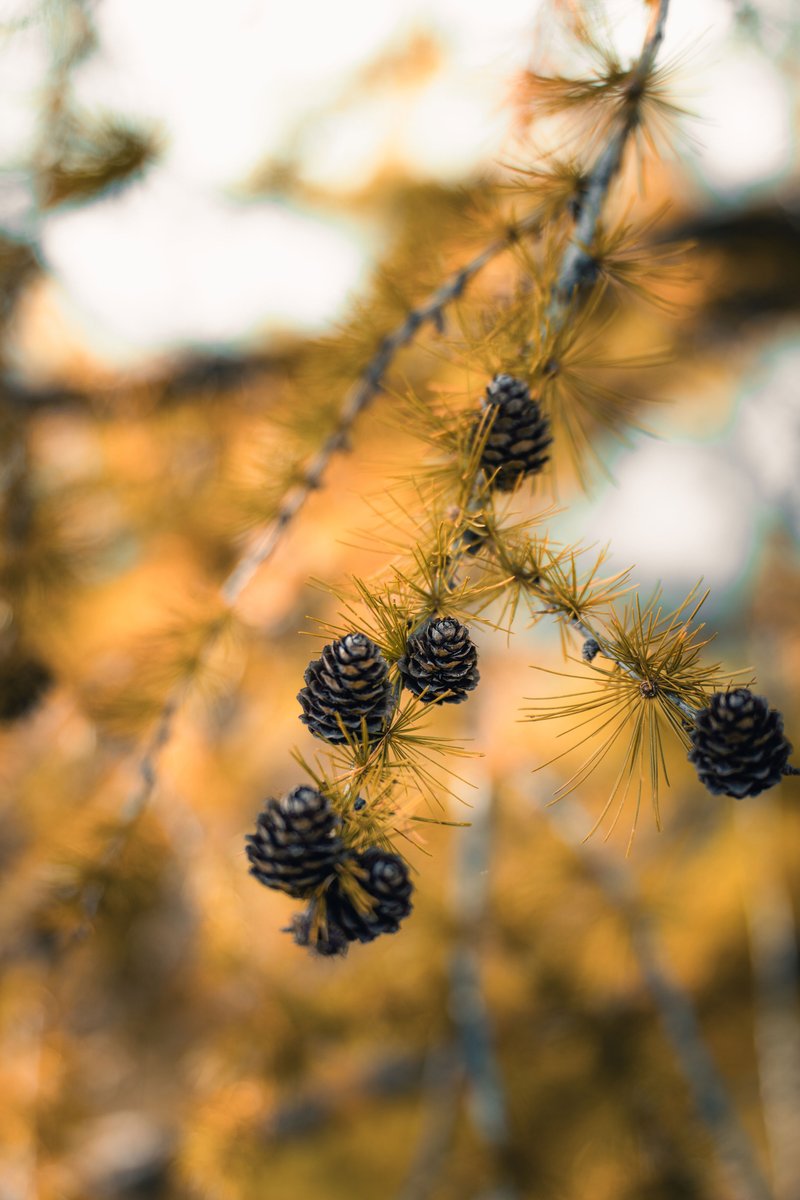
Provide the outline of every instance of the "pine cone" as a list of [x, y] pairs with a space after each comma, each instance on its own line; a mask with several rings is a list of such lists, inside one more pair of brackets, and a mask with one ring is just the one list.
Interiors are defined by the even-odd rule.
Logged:
[[600, 651], [599, 643], [593, 638], [588, 638], [583, 642], [581, 653], [584, 661], [591, 663]]
[[497, 374], [487, 387], [483, 408], [493, 408], [495, 412], [481, 458], [481, 466], [486, 473], [493, 475], [493, 486], [502, 491], [511, 491], [525, 476], [539, 474], [550, 457], [546, 450], [552, 442], [549, 420], [542, 412], [538, 402], [531, 397], [528, 385], [508, 374]]
[[286, 932], [291, 932], [295, 943], [300, 946], [308, 948], [312, 953], [322, 957], [346, 956], [349, 946], [349, 940], [346, 934], [329, 919], [324, 925], [315, 925], [315, 908], [313, 907], [295, 916]]
[[246, 850], [251, 866], [250, 873], [266, 886], [300, 898], [309, 896], [331, 878], [344, 855], [343, 843], [336, 833], [340, 820], [326, 798], [314, 788], [302, 785], [295, 788], [279, 801], [269, 800], [258, 818], [256, 833], [246, 837]]
[[52, 674], [46, 665], [36, 658], [16, 646], [0, 660], [0, 722], [12, 722], [28, 715], [38, 704], [53, 681]]
[[466, 553], [473, 556], [481, 552], [484, 548], [486, 544], [487, 538], [486, 534], [474, 528], [468, 527], [462, 532], [460, 540], [460, 548]]
[[360, 740], [364, 719], [369, 738], [376, 738], [383, 732], [391, 707], [391, 691], [387, 664], [377, 646], [364, 633], [354, 632], [324, 647], [321, 658], [310, 663], [304, 675], [306, 685], [297, 696], [303, 710], [300, 720], [310, 728], [314, 735], [333, 743], [345, 743], [349, 734]]
[[737, 797], [754, 796], [779, 783], [793, 748], [783, 734], [783, 720], [781, 714], [768, 706], [768, 701], [743, 687], [727, 692], [714, 693], [707, 707], [698, 713], [690, 737], [693, 747], [688, 758], [695, 766], [701, 781], [711, 793]]
[[341, 931], [348, 941], [370, 942], [382, 934], [397, 932], [400, 922], [412, 912], [411, 895], [413, 890], [406, 863], [399, 855], [376, 848], [371, 848], [355, 857], [354, 863], [360, 870], [359, 884], [373, 904], [367, 912], [361, 912], [347, 893], [336, 883], [325, 896], [329, 930]]
[[479, 679], [477, 664], [477, 650], [469, 635], [469, 629], [453, 617], [435, 618], [408, 639], [404, 656], [399, 660], [398, 665], [404, 685], [425, 703], [459, 703], [467, 698], [467, 693], [477, 686]]

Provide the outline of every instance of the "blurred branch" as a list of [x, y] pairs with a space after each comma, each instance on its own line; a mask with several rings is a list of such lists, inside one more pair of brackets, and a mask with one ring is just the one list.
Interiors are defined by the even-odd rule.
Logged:
[[348, 1110], [372, 1099], [391, 1098], [416, 1090], [420, 1085], [427, 1067], [434, 1062], [444, 1061], [447, 1051], [431, 1051], [427, 1059], [418, 1054], [388, 1055], [364, 1071], [361, 1076], [335, 1088], [323, 1088], [318, 1086], [276, 1107], [263, 1124], [262, 1135], [267, 1142], [283, 1142], [288, 1139], [309, 1136], [332, 1121], [339, 1118]]
[[[609, 139], [587, 179], [578, 220], [562, 261], [548, 314], [550, 321], [560, 325], [567, 317], [571, 300], [576, 289], [587, 276], [587, 270], [593, 263], [591, 249], [608, 192], [612, 182], [620, 169], [628, 138], [638, 125], [638, 105], [630, 102], [626, 107], [624, 118]], [[654, 5], [639, 60], [633, 69], [627, 89], [631, 99], [639, 94], [653, 65], [663, 39], [669, 0], [658, 0], [658, 5]]]
[[[626, 106], [624, 118], [611, 136], [587, 178], [579, 215], [572, 237], [563, 256], [548, 311], [547, 333], [562, 328], [573, 312], [573, 301], [576, 290], [587, 277], [592, 278], [589, 268], [593, 265], [592, 247], [609, 189], [621, 166], [628, 139], [638, 126], [638, 105], [632, 102]], [[652, 11], [640, 57], [631, 72], [628, 90], [630, 98], [638, 96], [654, 63], [664, 36], [669, 0], [658, 0]], [[627, 664], [620, 662], [606, 638], [583, 618], [572, 620], [571, 625], [585, 640], [594, 640], [603, 655], [616, 663], [619, 668], [638, 682], [644, 682]], [[669, 698], [688, 719], [693, 721], [696, 711], [677, 695], [669, 694]], [[547, 587], [534, 587], [546, 603], [552, 600]]]
[[[162, 710], [138, 765], [138, 784], [131, 793], [121, 813], [121, 825], [107, 843], [98, 865], [104, 870], [114, 863], [124, 849], [129, 831], [143, 811], [156, 784], [156, 764], [160, 751], [171, 737], [174, 720], [186, 690], [185, 685], [175, 691]], [[85, 885], [80, 894], [81, 922], [70, 936], [69, 942], [82, 939], [91, 932], [91, 922], [96, 915], [105, 892], [106, 884], [98, 879]]]
[[739, 1120], [727, 1087], [705, 1043], [690, 996], [669, 973], [651, 922], [634, 894], [626, 875], [598, 851], [584, 842], [591, 822], [575, 800], [539, 809], [565, 843], [571, 847], [586, 865], [610, 902], [625, 918], [634, 952], [645, 982], [652, 996], [665, 1033], [691, 1094], [696, 1111], [711, 1137], [718, 1158], [728, 1178], [732, 1193], [742, 1200], [773, 1200], [753, 1147]]
[[[440, 325], [445, 308], [461, 296], [470, 280], [514, 241], [538, 231], [541, 221], [539, 210], [534, 210], [480, 252], [419, 306], [412, 310], [395, 330], [383, 338], [378, 349], [345, 396], [336, 425], [304, 468], [296, 485], [284, 497], [273, 519], [256, 534], [249, 546], [222, 584], [219, 592], [226, 605], [232, 608], [258, 570], [271, 559], [294, 520], [298, 517], [312, 492], [320, 488], [332, 459], [349, 447], [350, 436], [358, 419], [382, 389], [384, 378], [397, 353], [412, 342], [419, 330], [427, 324]], [[628, 138], [637, 125], [637, 106], [631, 103], [619, 127], [614, 130], [588, 178], [584, 200], [574, 234], [564, 255], [550, 311], [551, 325], [557, 329], [569, 318], [574, 281], [583, 277], [591, 243], [608, 190], [619, 169]], [[157, 755], [170, 736], [173, 714], [184, 698], [183, 685], [171, 693], [156, 727], [156, 735], [146, 751], [139, 770], [142, 782], [122, 816], [122, 826], [113, 844], [112, 860], [124, 843], [131, 824], [145, 808], [157, 782]], [[639, 89], [652, 67], [662, 40], [669, 0], [659, 0], [650, 20], [640, 58], [632, 71], [630, 89]], [[88, 919], [96, 913], [103, 895], [94, 884], [90, 902], [82, 906]], [[463, 967], [465, 981], [471, 970], [466, 957]], [[486, 1091], [486, 1119], [492, 1104]], [[585, 636], [597, 636], [590, 630]]]
[[433, 1049], [427, 1057], [421, 1082], [425, 1104], [422, 1127], [414, 1157], [405, 1181], [396, 1200], [428, 1200], [435, 1192], [444, 1163], [452, 1144], [458, 1110], [460, 1089], [463, 1079], [463, 1070], [454, 1047], [443, 1049]]
[[[380, 391], [385, 376], [398, 351], [412, 342], [420, 328], [427, 324], [438, 325], [447, 306], [460, 297], [471, 279], [520, 236], [535, 234], [541, 221], [537, 210], [515, 224], [513, 231], [493, 241], [430, 296], [428, 300], [410, 312], [403, 322], [382, 341], [379, 349], [345, 397], [336, 426], [307, 465], [298, 483], [283, 500], [273, 520], [261, 529], [222, 584], [220, 594], [226, 605], [232, 608], [260, 567], [270, 560], [294, 520], [299, 514], [312, 492], [320, 487], [332, 458], [348, 448], [350, 435], [358, 418]], [[185, 696], [185, 686], [181, 683], [168, 698], [138, 768], [140, 781], [121, 814], [120, 828], [103, 858], [103, 865], [108, 866], [122, 850], [130, 827], [147, 805], [157, 782], [157, 757], [170, 736], [175, 715]], [[81, 907], [86, 920], [91, 920], [97, 913], [103, 894], [103, 885], [94, 883], [86, 888], [81, 898]], [[78, 931], [82, 935], [85, 931], [85, 920]]]
[[[797, 1120], [800, 1113], [800, 976], [798, 969], [797, 928], [770, 827], [763, 827], [776, 812], [764, 796], [761, 803], [738, 809], [742, 846], [747, 848], [745, 873], [751, 876], [747, 883], [744, 905], [748, 928], [755, 987], [755, 1036], [763, 1113], [770, 1154], [776, 1200], [797, 1200], [800, 1196], [800, 1139]], [[761, 852], [754, 854], [754, 842]]]
[[518, 1193], [512, 1181], [510, 1166], [511, 1140], [502, 1078], [494, 1054], [490, 1014], [481, 981], [479, 947], [480, 929], [486, 914], [488, 894], [493, 796], [488, 780], [484, 780], [475, 793], [470, 794], [470, 825], [460, 833], [457, 844], [452, 893], [452, 903], [457, 929], [450, 965], [450, 1009], [469, 1092], [469, 1108], [475, 1128], [493, 1155], [499, 1178], [498, 1184], [491, 1194], [497, 1200], [514, 1200]]
[[450, 1012], [456, 1031], [470, 1090], [470, 1109], [476, 1128], [491, 1149], [503, 1156], [509, 1144], [509, 1126], [507, 1122], [503, 1086], [492, 1048], [492, 1030], [485, 996], [481, 985], [480, 958], [476, 943], [480, 936], [480, 927], [486, 916], [489, 873], [489, 846], [491, 842], [492, 792], [486, 780], [475, 793], [470, 793], [470, 825], [459, 835], [452, 884], [452, 906], [457, 924], [457, 936], [450, 963]]
[[222, 586], [222, 594], [228, 603], [234, 603], [259, 568], [272, 557], [288, 527], [301, 511], [312, 492], [318, 489], [333, 458], [349, 448], [351, 433], [358, 418], [381, 391], [385, 375], [399, 351], [411, 343], [420, 329], [427, 325], [440, 326], [445, 309], [462, 295], [468, 283], [491, 261], [521, 237], [534, 234], [541, 223], [538, 209], [514, 225], [512, 231], [493, 241], [438, 289], [421, 305], [413, 309], [399, 326], [382, 340], [378, 350], [345, 396], [335, 428], [308, 463], [298, 482], [285, 497], [275, 517], [256, 537]]

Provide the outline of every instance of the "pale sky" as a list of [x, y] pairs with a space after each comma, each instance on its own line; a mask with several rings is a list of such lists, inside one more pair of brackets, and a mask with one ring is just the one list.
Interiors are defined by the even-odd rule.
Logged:
[[[100, 0], [94, 7], [99, 47], [73, 73], [75, 101], [89, 111], [157, 123], [165, 147], [159, 162], [140, 179], [85, 204], [61, 207], [40, 220], [31, 202], [30, 169], [40, 138], [40, 100], [47, 73], [64, 42], [54, 20], [32, 20], [26, 29], [0, 36], [0, 224], [37, 233], [49, 275], [21, 309], [12, 352], [21, 371], [56, 377], [74, 361], [145, 372], [176, 349], [268, 345], [271, 336], [286, 330], [317, 332], [342, 315], [368, 278], [387, 231], [346, 215], [347, 200], [387, 166], [413, 178], [451, 183], [493, 167], [509, 144], [508, 80], [558, 37], [541, 0], [294, 0]], [[577, 515], [586, 537], [613, 542], [620, 563], [636, 562], [642, 582], [664, 576], [691, 584], [700, 574], [723, 590], [741, 573], [758, 539], [758, 505], [780, 504], [800, 531], [800, 499], [796, 477], [798, 429], [796, 378], [797, 350], [791, 345], [776, 356], [790, 365], [766, 376], [741, 408], [741, 428], [707, 446], [668, 439], [640, 444], [617, 463], [618, 485]], [[797, 0], [766, 0], [765, 52], [735, 27], [729, 0], [672, 0], [663, 58], [679, 57], [675, 97], [697, 114], [681, 162], [681, 188], [736, 203], [748, 192], [773, 191], [796, 166], [795, 96], [789, 95], [789, 73], [776, 68], [781, 29]], [[288, 158], [318, 198], [304, 208], [280, 196], [247, 200], [241, 187], [255, 167]], [[388, 70], [365, 99], [357, 84], [360, 73], [421, 35], [435, 48], [428, 74], [414, 80]], [[631, 0], [610, 0], [609, 24], [621, 53], [634, 56], [642, 39], [643, 6]], [[32, 11], [30, 4], [5, 0], [4, 19]], [[758, 452], [775, 435], [786, 451], [782, 456]], [[63, 0], [42, 0], [41, 12], [65, 12]]]
[[[165, 147], [159, 162], [141, 178], [88, 204], [54, 210], [37, 228], [52, 282], [30, 311], [38, 322], [44, 309], [54, 335], [49, 353], [57, 360], [60, 342], [78, 340], [100, 362], [129, 368], [183, 345], [259, 341], [287, 328], [315, 332], [340, 316], [368, 276], [385, 231], [344, 218], [345, 201], [388, 165], [413, 177], [450, 183], [493, 166], [507, 148], [510, 114], [506, 102], [510, 77], [556, 37], [556, 27], [540, 0], [474, 0], [295, 0], [291, 4], [249, 0], [101, 0], [94, 8], [99, 48], [73, 71], [75, 102], [89, 111], [157, 123]], [[663, 56], [682, 55], [686, 103], [697, 113], [686, 185], [728, 193], [781, 177], [795, 159], [786, 85], [768, 58], [732, 32], [732, 6], [725, 0], [673, 0]], [[23, 169], [35, 151], [40, 119], [37, 98], [63, 31], [53, 22], [39, 20], [0, 41], [0, 158], [14, 169], [0, 198], [0, 217], [18, 225], [33, 220]], [[289, 156], [320, 199], [302, 210], [281, 197], [244, 201], [240, 186], [257, 166]], [[368, 103], [355, 85], [360, 73], [421, 34], [430, 39], [438, 54], [427, 77], [414, 80], [391, 76], [370, 91]], [[611, 0], [608, 22], [621, 53], [636, 54], [644, 25], [643, 6], [630, 0]], [[58, 370], [40, 343], [23, 329], [16, 348], [19, 367]], [[9, 15], [26, 7], [5, 1]]]

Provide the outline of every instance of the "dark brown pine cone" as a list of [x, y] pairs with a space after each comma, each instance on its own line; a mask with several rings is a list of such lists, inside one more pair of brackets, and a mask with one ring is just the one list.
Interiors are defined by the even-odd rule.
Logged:
[[303, 710], [300, 719], [315, 735], [332, 743], [344, 743], [349, 735], [360, 741], [364, 719], [369, 739], [377, 738], [383, 731], [390, 713], [392, 700], [387, 664], [379, 649], [364, 633], [354, 632], [324, 647], [321, 658], [311, 662], [305, 672], [305, 686], [297, 696]]
[[538, 474], [550, 458], [547, 451], [552, 442], [549, 420], [542, 412], [538, 402], [531, 397], [528, 386], [522, 381], [508, 374], [497, 374], [487, 387], [482, 406], [493, 410], [494, 416], [481, 458], [481, 468], [493, 477], [493, 486], [502, 491], [512, 491], [525, 476]]
[[477, 529], [471, 528], [466, 528], [462, 534], [460, 540], [460, 547], [466, 553], [473, 556], [481, 552], [484, 548], [486, 544], [487, 538], [486, 534], [481, 532]]
[[467, 693], [477, 686], [479, 679], [477, 664], [477, 650], [469, 635], [469, 629], [453, 617], [434, 618], [408, 639], [405, 653], [398, 663], [404, 686], [425, 703], [459, 703], [467, 698]]
[[314, 954], [323, 957], [346, 956], [349, 946], [349, 940], [346, 934], [329, 919], [326, 923], [320, 925], [314, 924], [315, 908], [313, 907], [295, 916], [286, 932], [291, 932], [295, 943], [300, 946], [308, 948]]
[[783, 720], [780, 713], [770, 708], [765, 698], [751, 693], [749, 689], [739, 688], [726, 692], [714, 693], [707, 707], [698, 712], [690, 737], [693, 748], [688, 757], [695, 766], [701, 781], [711, 793], [737, 797], [754, 796], [779, 783], [793, 748], [783, 734]]
[[401, 921], [412, 912], [411, 896], [413, 888], [405, 861], [397, 854], [372, 847], [354, 858], [354, 863], [359, 869], [359, 884], [373, 904], [368, 912], [361, 912], [347, 893], [337, 883], [326, 893], [326, 905], [329, 928], [343, 932], [348, 941], [370, 942], [382, 934], [397, 932]]
[[312, 787], [302, 785], [295, 788], [279, 801], [269, 800], [257, 820], [256, 833], [246, 837], [246, 851], [251, 864], [250, 873], [266, 886], [299, 898], [308, 897], [333, 877], [337, 864], [343, 860], [344, 848], [337, 834], [339, 818], [323, 795]]
[[595, 639], [590, 637], [585, 640], [582, 646], [582, 657], [586, 662], [591, 663], [600, 651], [599, 643]]

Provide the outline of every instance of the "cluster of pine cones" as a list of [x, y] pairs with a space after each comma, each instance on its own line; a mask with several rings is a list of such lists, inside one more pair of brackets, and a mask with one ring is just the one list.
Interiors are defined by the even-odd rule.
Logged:
[[[307, 902], [307, 908], [293, 920], [290, 930], [296, 942], [325, 957], [345, 954], [351, 942], [370, 942], [383, 933], [394, 933], [412, 910], [408, 864], [397, 854], [375, 845], [358, 851], [348, 845], [346, 820], [324, 793], [311, 786], [298, 786], [280, 800], [269, 800], [258, 819], [255, 833], [246, 837], [251, 873], [266, 886]], [[429, 617], [409, 637], [397, 665], [397, 683], [390, 680], [389, 665], [378, 647], [364, 632], [354, 631], [325, 646], [320, 657], [309, 664], [298, 699], [302, 710], [300, 719], [314, 735], [333, 745], [373, 743], [382, 738], [390, 724], [403, 686], [425, 704], [461, 703], [478, 684], [477, 651], [467, 627], [452, 616]], [[712, 696], [707, 707], [698, 712], [690, 736], [693, 748], [689, 756], [709, 792], [740, 797], [758, 794], [795, 770], [787, 765], [792, 748], [784, 736], [782, 718], [763, 698], [741, 688]], [[486, 389], [481, 420], [472, 427], [484, 437], [479, 464], [491, 487], [510, 492], [525, 478], [540, 473], [547, 462], [551, 439], [549, 422], [524, 382], [508, 374], [497, 374]], [[479, 551], [482, 537], [467, 533], [460, 544], [463, 554]], [[590, 638], [583, 647], [583, 657], [590, 662], [601, 648]], [[354, 800], [354, 812], [364, 807], [364, 798]]]
[[[370, 942], [383, 933], [395, 932], [412, 907], [408, 866], [398, 854], [374, 846], [355, 853], [342, 836], [342, 819], [320, 791], [301, 785], [279, 801], [270, 800], [258, 818], [256, 832], [246, 839], [252, 874], [265, 885], [309, 902], [306, 910], [294, 919], [290, 930], [296, 942], [323, 956], [342, 955], [352, 941]], [[409, 637], [397, 663], [398, 685], [390, 680], [389, 665], [378, 647], [364, 632], [354, 631], [325, 646], [320, 657], [308, 664], [299, 698], [302, 719], [314, 735], [331, 744], [375, 742], [385, 733], [397, 705], [399, 689], [404, 687], [425, 704], [460, 704], [478, 684], [477, 650], [466, 626], [450, 615], [426, 619]], [[481, 456], [481, 467], [497, 490], [511, 490], [526, 475], [539, 472], [547, 460], [549, 426], [525, 384], [508, 375], [497, 375], [488, 386], [484, 406], [494, 409]], [[478, 547], [463, 545], [464, 552], [477, 551]]]
[[[291, 931], [296, 942], [323, 956], [343, 955], [351, 942], [370, 942], [383, 933], [394, 933], [411, 910], [412, 887], [406, 862], [397, 854], [374, 846], [356, 853], [343, 840], [342, 820], [320, 790], [300, 785], [280, 801], [270, 800], [258, 818], [256, 832], [246, 839], [252, 874], [263, 884], [309, 902], [308, 908], [292, 922]], [[298, 695], [302, 720], [315, 735], [332, 744], [378, 740], [386, 730], [397, 704], [397, 690], [390, 680], [388, 663], [379, 649], [365, 633], [355, 631], [325, 646], [320, 658], [311, 662], [305, 672], [305, 685]], [[477, 651], [467, 627], [452, 617], [432, 618], [408, 638], [405, 652], [397, 663], [400, 682], [424, 703], [460, 703], [478, 684]]]
[[[311, 662], [305, 672], [305, 686], [298, 695], [302, 710], [301, 719], [314, 735], [336, 744], [364, 738], [371, 742], [383, 734], [395, 708], [396, 694], [390, 682], [388, 665], [380, 650], [363, 632], [352, 632], [325, 647], [320, 658]], [[402, 684], [424, 703], [461, 703], [478, 684], [477, 651], [466, 626], [452, 616], [428, 619], [407, 641], [405, 652], [397, 664]]]
[[351, 942], [371, 942], [382, 933], [396, 933], [401, 921], [410, 914], [412, 888], [407, 865], [399, 855], [374, 847], [359, 853], [348, 849], [341, 835], [343, 822], [324, 794], [312, 787], [300, 785], [279, 801], [270, 800], [258, 818], [256, 832], [246, 838], [252, 874], [263, 884], [309, 902], [307, 909], [294, 919], [291, 928], [295, 941], [322, 956], [343, 955]]

